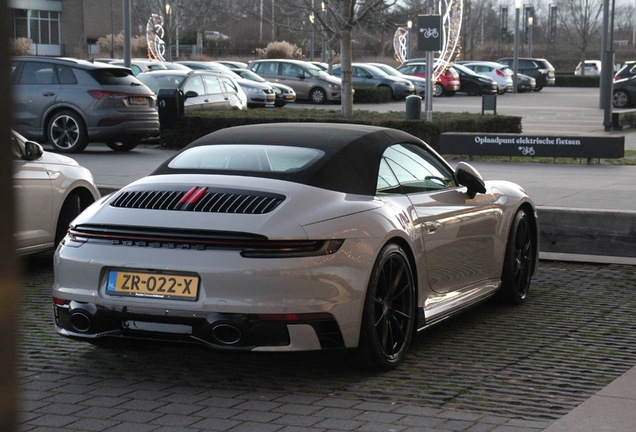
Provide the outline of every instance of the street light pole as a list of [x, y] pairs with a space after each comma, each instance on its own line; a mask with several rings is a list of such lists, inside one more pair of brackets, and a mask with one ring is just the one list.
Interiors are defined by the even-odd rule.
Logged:
[[411, 20], [410, 19], [407, 23], [407, 29], [408, 27], [407, 36], [407, 59], [411, 59], [411, 38], [412, 24], [413, 24]]
[[166, 3], [165, 7], [165, 11], [168, 18], [167, 22], [165, 23], [167, 28], [165, 32], [166, 36], [166, 45], [165, 59], [168, 61], [172, 61], [171, 48], [171, 37], [170, 33], [172, 30], [172, 17], [171, 8], [170, 4]]
[[519, 54], [519, 19], [521, 4], [521, 0], [515, 0], [515, 21], [514, 42], [513, 65], [513, 93], [517, 93], [517, 82]]
[[531, 15], [528, 19], [529, 34], [528, 39], [528, 57], [532, 57], [532, 49], [533, 29], [533, 18]]

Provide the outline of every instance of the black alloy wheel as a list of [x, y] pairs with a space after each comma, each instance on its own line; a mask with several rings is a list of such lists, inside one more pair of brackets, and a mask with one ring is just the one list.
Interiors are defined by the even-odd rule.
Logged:
[[515, 216], [509, 234], [504, 260], [502, 275], [502, 286], [499, 291], [498, 296], [502, 303], [514, 305], [521, 304], [526, 298], [530, 288], [531, 278], [533, 273], [538, 251], [534, 228], [528, 216], [524, 210], [519, 210]]
[[63, 110], [53, 115], [48, 124], [47, 131], [47, 138], [56, 151], [62, 153], [77, 153], [83, 151], [88, 144], [88, 135], [82, 118], [75, 112], [68, 110]]
[[402, 361], [406, 353], [414, 332], [416, 309], [416, 292], [414, 278], [408, 258], [402, 248], [395, 244], [388, 244], [382, 249], [373, 268], [365, 300], [360, 336], [359, 350], [359, 359], [364, 368], [370, 370], [391, 370], [397, 368]]

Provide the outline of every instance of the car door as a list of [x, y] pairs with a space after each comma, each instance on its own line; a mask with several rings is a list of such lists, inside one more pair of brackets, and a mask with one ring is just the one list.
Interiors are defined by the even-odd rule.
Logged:
[[14, 109], [13, 113], [15, 130], [29, 137], [38, 136], [43, 136], [44, 122], [44, 115], [55, 103], [60, 90], [60, 85], [55, 72], [54, 64], [43, 61], [25, 61], [17, 68], [18, 72], [14, 78], [13, 93]]
[[451, 170], [431, 153], [420, 147], [413, 144], [398, 144], [386, 149], [384, 159], [398, 180], [403, 191], [408, 197], [414, 208], [414, 225], [420, 232], [420, 236], [425, 252], [428, 280], [432, 289], [439, 293], [448, 293], [494, 277], [496, 269], [494, 257], [496, 234], [501, 223], [503, 212], [495, 203], [494, 197], [490, 194], [479, 194], [470, 200], [466, 192], [466, 188], [456, 185]]
[[183, 91], [186, 98], [184, 104], [184, 108], [186, 111], [207, 110], [223, 109], [227, 107], [227, 105], [222, 93], [220, 91], [216, 94], [208, 94], [202, 75], [192, 75], [186, 79], [183, 85]]
[[369, 78], [370, 73], [367, 72], [364, 68], [357, 66], [352, 66], [352, 82], [354, 87], [359, 86], [373, 86], [374, 84], [372, 78]]
[[22, 249], [54, 242], [55, 230], [53, 214], [53, 192], [51, 180], [49, 173], [41, 161], [30, 161], [25, 158], [13, 135], [11, 141], [13, 160], [13, 188], [16, 201], [16, 224], [15, 237], [17, 249]]

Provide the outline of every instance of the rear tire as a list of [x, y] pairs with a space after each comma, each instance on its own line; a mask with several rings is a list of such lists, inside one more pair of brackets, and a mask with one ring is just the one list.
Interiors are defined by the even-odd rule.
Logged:
[[78, 153], [84, 150], [88, 144], [88, 136], [85, 125], [82, 118], [75, 112], [68, 110], [63, 110], [53, 115], [47, 126], [47, 138], [56, 151], [62, 153]]
[[407, 257], [402, 248], [395, 244], [388, 244], [383, 248], [378, 257], [372, 271], [365, 299], [360, 332], [359, 346], [357, 350], [358, 359], [362, 367], [368, 370], [391, 370], [397, 368], [404, 358], [414, 333], [414, 328], [416, 316], [416, 290], [413, 274]]
[[502, 275], [502, 286], [499, 291], [498, 295], [499, 301], [505, 304], [516, 305], [521, 304], [527, 296], [536, 260], [536, 255], [538, 250], [536, 242], [536, 236], [530, 219], [524, 210], [519, 210], [516, 214], [512, 223], [508, 238], [504, 260]]

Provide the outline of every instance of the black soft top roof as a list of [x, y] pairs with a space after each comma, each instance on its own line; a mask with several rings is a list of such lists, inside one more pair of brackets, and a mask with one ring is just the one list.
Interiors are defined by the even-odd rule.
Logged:
[[169, 159], [156, 169], [151, 175], [168, 174], [202, 173], [211, 174], [238, 175], [280, 179], [340, 192], [373, 196], [376, 192], [380, 161], [385, 149], [396, 143], [411, 143], [430, 150], [423, 141], [405, 132], [393, 129], [365, 125], [321, 123], [269, 123], [263, 124], [233, 127], [220, 130], [199, 138], [181, 151], [186, 151], [191, 147], [222, 144], [257, 144], [313, 148], [322, 150], [326, 155], [302, 170], [294, 172], [264, 172], [190, 169], [177, 169], [169, 167], [170, 162], [176, 155]]

